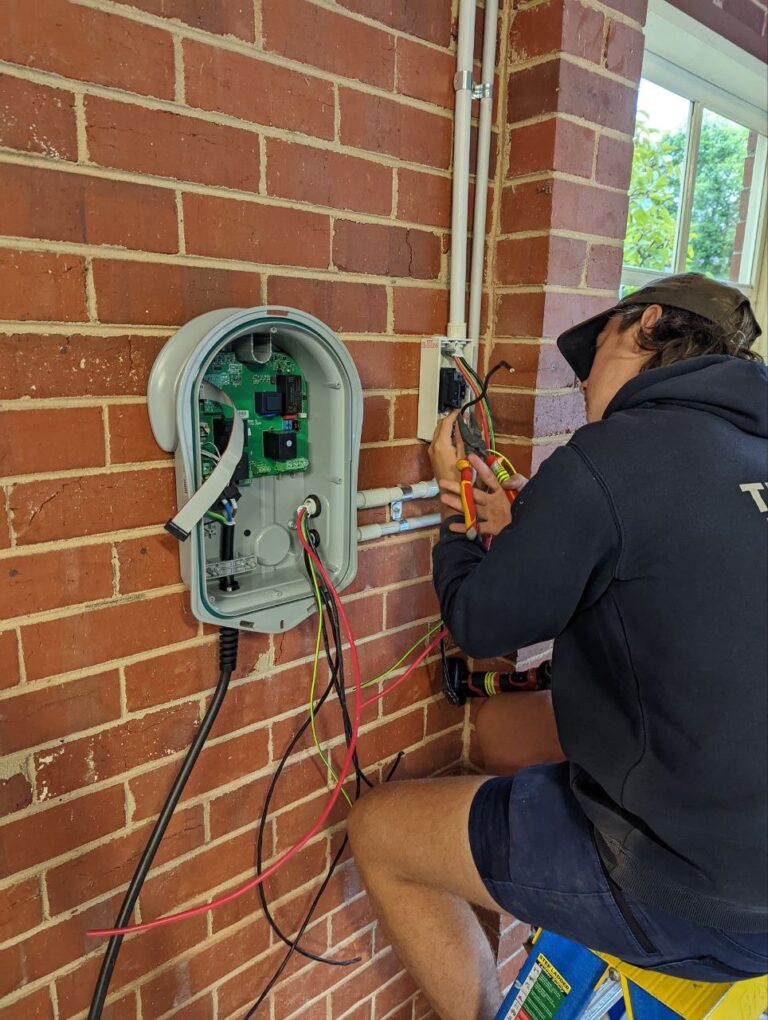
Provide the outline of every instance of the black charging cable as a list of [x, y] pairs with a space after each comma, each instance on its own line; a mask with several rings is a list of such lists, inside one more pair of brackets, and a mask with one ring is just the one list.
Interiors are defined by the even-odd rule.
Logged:
[[[221, 628], [219, 640], [219, 679], [213, 696], [203, 719], [195, 735], [143, 851], [125, 895], [113, 927], [120, 928], [128, 925], [143, 885], [173, 814], [196, 762], [205, 743], [223, 702], [236, 665], [239, 631], [229, 628]], [[87, 1020], [100, 1020], [124, 935], [112, 935], [109, 940], [92, 998]]]

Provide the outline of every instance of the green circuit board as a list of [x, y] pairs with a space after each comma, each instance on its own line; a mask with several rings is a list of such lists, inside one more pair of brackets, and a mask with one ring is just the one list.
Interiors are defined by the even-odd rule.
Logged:
[[[263, 364], [240, 362], [234, 353], [225, 351], [215, 357], [205, 375], [206, 380], [226, 392], [234, 403], [238, 416], [246, 422], [248, 435], [242, 459], [233, 478], [240, 485], [248, 485], [255, 477], [305, 471], [309, 465], [308, 395], [306, 381], [295, 360], [283, 352], [274, 349], [269, 361]], [[214, 469], [217, 457], [222, 453], [231, 430], [233, 413], [231, 408], [210, 400], [200, 400], [200, 435], [203, 478], [207, 477]]]

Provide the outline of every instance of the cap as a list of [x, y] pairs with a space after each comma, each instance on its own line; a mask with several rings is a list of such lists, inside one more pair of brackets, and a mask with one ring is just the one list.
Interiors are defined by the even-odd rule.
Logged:
[[624, 298], [606, 311], [570, 328], [559, 336], [557, 344], [560, 351], [582, 381], [589, 376], [594, 356], [597, 338], [612, 316], [629, 306], [655, 304], [689, 311], [725, 328], [736, 321], [737, 314], [746, 308], [754, 321], [757, 337], [762, 332], [754, 317], [748, 298], [738, 288], [716, 281], [698, 273], [687, 273], [657, 279], [641, 289]]

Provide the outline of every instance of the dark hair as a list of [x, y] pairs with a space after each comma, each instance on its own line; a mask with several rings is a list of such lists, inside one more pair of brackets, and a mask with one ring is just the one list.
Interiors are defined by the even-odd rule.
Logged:
[[[662, 314], [656, 323], [648, 329], [640, 327], [636, 339], [642, 349], [652, 352], [652, 356], [645, 362], [641, 371], [666, 366], [685, 359], [707, 355], [728, 355], [746, 360], [763, 362], [761, 356], [750, 348], [759, 334], [755, 321], [748, 307], [744, 304], [726, 324], [717, 324], [694, 313], [673, 307], [662, 306]], [[648, 305], [630, 305], [621, 309], [622, 329], [627, 329], [639, 322]]]

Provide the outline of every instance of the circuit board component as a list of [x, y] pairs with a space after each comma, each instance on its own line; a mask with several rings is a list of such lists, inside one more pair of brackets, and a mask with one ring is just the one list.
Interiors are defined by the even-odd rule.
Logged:
[[[234, 352], [225, 351], [215, 356], [204, 378], [226, 392], [234, 403], [237, 415], [245, 421], [247, 433], [243, 456], [235, 471], [232, 481], [246, 487], [256, 477], [306, 471], [309, 463], [308, 392], [306, 380], [294, 359], [284, 352], [274, 349], [268, 361], [261, 364], [240, 361]], [[213, 401], [201, 400], [199, 420], [203, 478], [210, 474], [228, 441], [233, 419], [231, 409]]]

